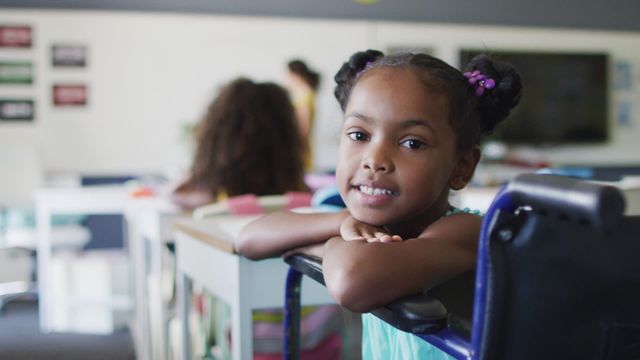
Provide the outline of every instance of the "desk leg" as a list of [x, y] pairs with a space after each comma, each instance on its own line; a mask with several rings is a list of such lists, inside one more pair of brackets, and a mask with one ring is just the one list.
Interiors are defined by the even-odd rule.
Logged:
[[182, 330], [182, 348], [183, 360], [191, 360], [190, 343], [191, 345], [189, 329], [190, 299], [192, 285], [192, 280], [185, 274], [181, 271], [178, 271], [177, 275], [178, 301], [178, 309], [180, 317]]
[[51, 256], [51, 246], [50, 242], [51, 236], [51, 213], [49, 208], [39, 204], [36, 209], [37, 213], [36, 217], [37, 229], [37, 278], [38, 292], [39, 314], [40, 332], [47, 333], [52, 330], [51, 308], [50, 279], [50, 273], [49, 268]]
[[246, 297], [241, 296], [237, 302], [237, 305], [231, 305], [232, 317], [232, 335], [231, 339], [232, 345], [232, 358], [235, 360], [239, 359], [248, 360], [253, 358], [253, 345], [252, 310]]
[[235, 277], [237, 278], [236, 289], [237, 298], [231, 301], [232, 321], [232, 358], [235, 360], [249, 360], [253, 359], [253, 340], [252, 303], [255, 303], [255, 299], [250, 299], [250, 290], [252, 285], [251, 270], [254, 263], [246, 258], [236, 257], [237, 265]]
[[129, 238], [128, 241], [132, 259], [132, 267], [134, 275], [134, 279], [135, 311], [135, 324], [134, 339], [135, 337], [137, 359], [142, 360], [146, 360], [150, 359], [148, 334], [149, 330], [148, 321], [147, 303], [145, 275], [146, 275], [144, 238], [140, 234], [139, 230], [135, 222], [127, 221]]
[[145, 240], [150, 250], [151, 268], [150, 272], [152, 281], [146, 283], [149, 288], [149, 309], [151, 313], [151, 320], [153, 341], [151, 341], [153, 358], [155, 360], [166, 360], [168, 347], [167, 342], [167, 335], [168, 317], [165, 310], [167, 306], [165, 302], [163, 284], [163, 268], [164, 244], [160, 236], [156, 235], [154, 239], [146, 238]]

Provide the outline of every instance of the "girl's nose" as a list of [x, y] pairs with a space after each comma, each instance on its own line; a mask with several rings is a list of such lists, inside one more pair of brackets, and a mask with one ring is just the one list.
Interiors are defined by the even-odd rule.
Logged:
[[375, 172], [390, 172], [394, 170], [394, 166], [389, 149], [388, 149], [383, 146], [370, 143], [370, 146], [363, 159], [362, 165], [365, 170], [369, 170]]

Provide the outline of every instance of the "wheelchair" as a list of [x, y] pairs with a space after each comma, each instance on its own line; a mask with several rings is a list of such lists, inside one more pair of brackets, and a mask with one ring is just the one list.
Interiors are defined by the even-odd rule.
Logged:
[[[401, 330], [414, 334], [457, 359], [494, 360], [591, 359], [595, 360], [640, 359], [640, 216], [624, 216], [625, 200], [623, 194], [615, 187], [555, 175], [523, 174], [504, 186], [494, 200], [483, 221], [479, 242], [476, 273], [456, 280], [455, 291], [430, 291], [393, 302], [371, 313]], [[300, 287], [303, 274], [324, 285], [320, 259], [297, 254], [284, 260], [290, 265], [286, 286], [285, 351], [287, 359], [298, 359], [299, 305]]]

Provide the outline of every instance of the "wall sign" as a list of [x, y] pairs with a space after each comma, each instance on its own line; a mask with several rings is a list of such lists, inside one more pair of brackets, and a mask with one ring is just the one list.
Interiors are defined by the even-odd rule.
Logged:
[[85, 67], [87, 62], [87, 53], [86, 46], [82, 45], [63, 45], [52, 45], [52, 66], [57, 67]]
[[4, 122], [7, 121], [32, 121], [34, 118], [34, 101], [32, 100], [0, 99], [0, 121]]
[[86, 85], [82, 84], [54, 84], [52, 90], [53, 98], [53, 102], [54, 106], [86, 106], [87, 104], [88, 90]]
[[30, 26], [26, 25], [0, 25], [0, 47], [9, 47], [26, 48], [30, 48], [32, 44], [32, 30]]
[[0, 61], [0, 84], [33, 84], [33, 67], [30, 62], [18, 61]]

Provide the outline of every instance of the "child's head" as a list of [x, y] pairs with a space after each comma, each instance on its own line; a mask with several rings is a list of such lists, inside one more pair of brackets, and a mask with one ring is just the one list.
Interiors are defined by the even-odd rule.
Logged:
[[518, 102], [521, 88], [520, 78], [512, 67], [494, 62], [485, 56], [476, 57], [469, 63], [467, 76], [439, 59], [423, 54], [406, 54], [383, 56], [380, 52], [369, 50], [354, 55], [337, 73], [335, 94], [345, 113], [337, 171], [338, 184], [342, 195], [352, 214], [360, 220], [378, 225], [403, 224], [407, 227], [416, 229], [436, 219], [447, 209], [449, 189], [461, 189], [469, 182], [479, 158], [479, 144], [482, 137], [492, 131]]
[[276, 194], [288, 191], [304, 189], [303, 177], [302, 146], [292, 105], [285, 89], [273, 83], [255, 83], [247, 79], [241, 78], [233, 81], [224, 87], [210, 104], [206, 113], [199, 123], [197, 129], [197, 147], [192, 169], [191, 182], [194, 187], [209, 191], [214, 199], [223, 192], [231, 196], [252, 193], [258, 195]]
[[312, 70], [308, 67], [304, 61], [297, 59], [288, 62], [288, 70], [290, 75], [292, 75], [293, 81], [302, 82], [307, 86], [314, 91], [317, 91], [320, 83], [320, 75], [316, 72]]

